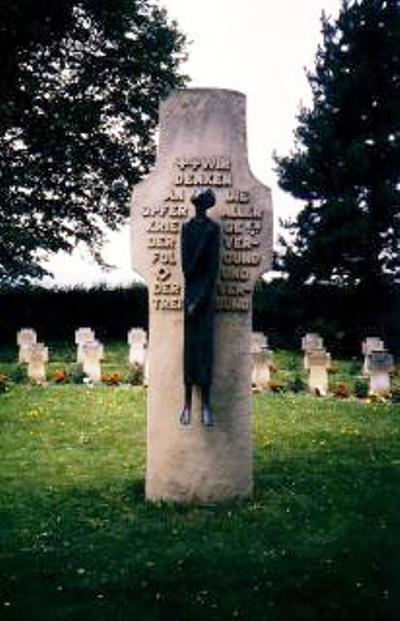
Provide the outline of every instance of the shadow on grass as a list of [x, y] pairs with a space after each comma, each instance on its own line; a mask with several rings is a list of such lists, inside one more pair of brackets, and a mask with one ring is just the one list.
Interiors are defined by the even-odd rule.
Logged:
[[329, 449], [279, 451], [259, 448], [256, 453], [256, 488], [252, 499], [217, 505], [146, 504], [143, 479], [111, 480], [99, 487], [23, 488], [2, 494], [0, 570], [2, 574], [0, 618], [24, 620], [133, 619], [156, 620], [239, 619], [342, 620], [353, 619], [374, 620], [387, 619], [391, 605], [394, 620], [398, 612], [399, 554], [398, 503], [399, 475], [398, 466], [384, 439], [368, 447], [362, 438], [345, 438], [332, 435]]

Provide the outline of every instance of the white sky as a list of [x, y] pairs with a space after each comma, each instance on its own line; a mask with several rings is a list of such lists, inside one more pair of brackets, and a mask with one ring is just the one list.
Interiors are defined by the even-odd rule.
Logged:
[[[310, 102], [310, 94], [304, 68], [312, 69], [317, 48], [321, 41], [320, 16], [323, 9], [328, 15], [337, 16], [341, 0], [160, 0], [171, 18], [176, 20], [190, 42], [189, 59], [183, 69], [192, 79], [190, 86], [228, 88], [245, 92], [247, 99], [248, 149], [250, 165], [254, 174], [272, 189], [275, 220], [275, 238], [278, 233], [278, 220], [296, 214], [302, 204], [279, 190], [273, 168], [272, 153], [287, 154], [293, 143], [293, 132], [300, 103]], [[129, 235], [127, 226], [122, 232], [112, 234], [104, 250], [105, 259], [118, 268], [109, 273], [102, 272], [84, 253], [77, 251], [71, 257], [61, 252], [50, 261], [49, 266], [54, 272], [56, 284], [88, 284], [101, 281], [115, 284], [131, 282], [134, 277], [130, 264]]]

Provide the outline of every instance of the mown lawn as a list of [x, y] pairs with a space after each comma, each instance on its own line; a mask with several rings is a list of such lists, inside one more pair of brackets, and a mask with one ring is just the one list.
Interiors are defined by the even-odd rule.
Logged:
[[255, 395], [254, 406], [255, 491], [251, 499], [219, 505], [187, 506], [145, 503], [144, 498], [145, 432], [145, 394], [142, 388], [65, 386], [33, 387], [22, 384], [0, 396], [0, 618], [22, 621], [82, 620], [217, 620], [224, 619], [312, 621], [349, 619], [376, 620], [399, 617], [400, 547], [400, 406], [313, 398], [306, 395]]

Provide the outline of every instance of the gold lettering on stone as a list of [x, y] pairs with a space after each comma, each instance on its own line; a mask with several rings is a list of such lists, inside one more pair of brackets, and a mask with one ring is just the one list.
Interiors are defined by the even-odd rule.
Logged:
[[222, 218], [241, 219], [262, 219], [263, 214], [262, 210], [254, 206], [246, 205], [240, 205], [234, 203], [224, 206], [221, 216]]
[[183, 202], [185, 199], [185, 190], [181, 188], [177, 189], [178, 188], [171, 188], [164, 200], [167, 201], [178, 201]]
[[172, 265], [176, 265], [176, 256], [174, 252], [154, 252], [153, 257], [153, 264]]
[[167, 297], [165, 298], [154, 298], [153, 301], [154, 308], [157, 310], [181, 310], [183, 305], [181, 298], [171, 297]]
[[154, 288], [153, 295], [171, 295], [176, 296], [181, 294], [181, 286], [176, 283], [164, 283], [156, 282]]
[[157, 216], [164, 217], [167, 215], [168, 211], [168, 206], [162, 205], [160, 206], [155, 206], [151, 207], [147, 206], [143, 207], [142, 208], [141, 212], [144, 217], [153, 217]]
[[241, 237], [237, 236], [229, 237], [226, 236], [224, 239], [224, 247], [229, 250], [250, 250], [254, 247], [259, 245], [259, 241], [251, 237]]
[[226, 197], [226, 202], [229, 203], [240, 203], [244, 204], [249, 203], [250, 199], [250, 192], [241, 190], [232, 188], [232, 189], [228, 190]]
[[248, 295], [252, 293], [252, 289], [243, 285], [234, 283], [223, 283], [218, 285], [218, 289], [217, 292], [219, 296], [239, 297], [243, 297]]
[[190, 168], [195, 171], [201, 168], [205, 170], [231, 170], [231, 160], [229, 156], [221, 155], [214, 155], [210, 156], [206, 156], [184, 157], [176, 158], [175, 164], [179, 169], [183, 171], [187, 168]]
[[147, 232], [154, 233], [160, 232], [165, 233], [172, 233], [176, 234], [179, 232], [180, 224], [179, 220], [158, 219], [156, 220], [152, 220], [147, 228]]
[[247, 282], [250, 278], [250, 272], [248, 268], [240, 267], [230, 267], [223, 266], [220, 271], [221, 279], [223, 281], [230, 281], [228, 280], [234, 281]]
[[226, 265], [250, 265], [254, 266], [258, 265], [261, 261], [261, 256], [259, 253], [245, 252], [236, 252], [226, 252], [223, 256], [223, 263]]
[[169, 210], [168, 215], [172, 218], [183, 218], [188, 216], [188, 207], [183, 205], [176, 204], [174, 205], [169, 206]]
[[174, 184], [178, 186], [214, 186], [219, 187], [232, 185], [232, 177], [231, 173], [219, 172], [208, 173], [200, 172], [182, 172], [174, 174]]
[[250, 303], [248, 299], [244, 298], [236, 298], [225, 297], [217, 299], [217, 306], [218, 310], [235, 311], [248, 311], [250, 308]]
[[148, 241], [148, 248], [169, 248], [174, 249], [176, 246], [176, 238], [164, 235], [160, 236], [149, 236]]

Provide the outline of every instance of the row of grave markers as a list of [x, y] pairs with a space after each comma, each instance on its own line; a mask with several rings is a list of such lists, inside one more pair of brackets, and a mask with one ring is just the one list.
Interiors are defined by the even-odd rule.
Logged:
[[[383, 340], [378, 337], [367, 337], [362, 344], [362, 353], [364, 356], [363, 371], [363, 375], [369, 378], [369, 395], [384, 395], [390, 392], [390, 375], [394, 370], [394, 361], [393, 357], [386, 349]], [[309, 372], [309, 387], [311, 392], [322, 395], [326, 395], [328, 391], [328, 372], [332, 366], [331, 356], [326, 350], [324, 346], [322, 337], [316, 333], [310, 333], [305, 335], [302, 340], [302, 349], [304, 353], [304, 366]]]
[[[17, 343], [19, 347], [18, 363], [28, 365], [28, 377], [38, 383], [43, 383], [46, 378], [46, 372], [45, 365], [49, 359], [48, 349], [44, 343], [37, 342], [37, 335], [35, 330], [30, 328], [23, 328], [17, 334]], [[95, 333], [91, 328], [79, 328], [75, 333], [75, 343], [77, 347], [77, 363], [81, 365], [84, 373], [91, 381], [96, 383], [101, 381], [101, 362], [104, 358], [104, 345], [96, 338]], [[147, 357], [147, 336], [144, 330], [137, 328], [133, 328], [128, 332], [129, 356], [130, 365], [138, 365], [144, 369], [145, 383], [147, 383], [148, 372]]]
[[[369, 394], [383, 394], [390, 391], [390, 374], [394, 368], [393, 356], [387, 352], [383, 340], [377, 337], [368, 337], [362, 344], [362, 352], [364, 356], [363, 374], [370, 378]], [[309, 389], [313, 394], [326, 395], [328, 391], [328, 372], [332, 365], [331, 356], [325, 349], [322, 337], [315, 333], [309, 333], [302, 338], [302, 349], [304, 353], [304, 368], [309, 372]], [[18, 363], [28, 365], [28, 377], [39, 383], [44, 382], [46, 377], [45, 366], [49, 358], [48, 349], [43, 343], [37, 342], [37, 335], [35, 329], [23, 328], [17, 334], [17, 343], [19, 347]], [[96, 337], [92, 328], [79, 328], [75, 333], [75, 343], [77, 347], [77, 363], [82, 365], [84, 374], [93, 382], [101, 382], [101, 362], [104, 358], [104, 346]], [[266, 390], [270, 387], [273, 352], [268, 346], [267, 337], [262, 333], [255, 331], [252, 335], [252, 384], [256, 389]], [[149, 373], [147, 352], [148, 345], [146, 332], [140, 328], [132, 328], [128, 333], [127, 341], [129, 345], [129, 364], [141, 367], [144, 371], [144, 384], [148, 384]]]

